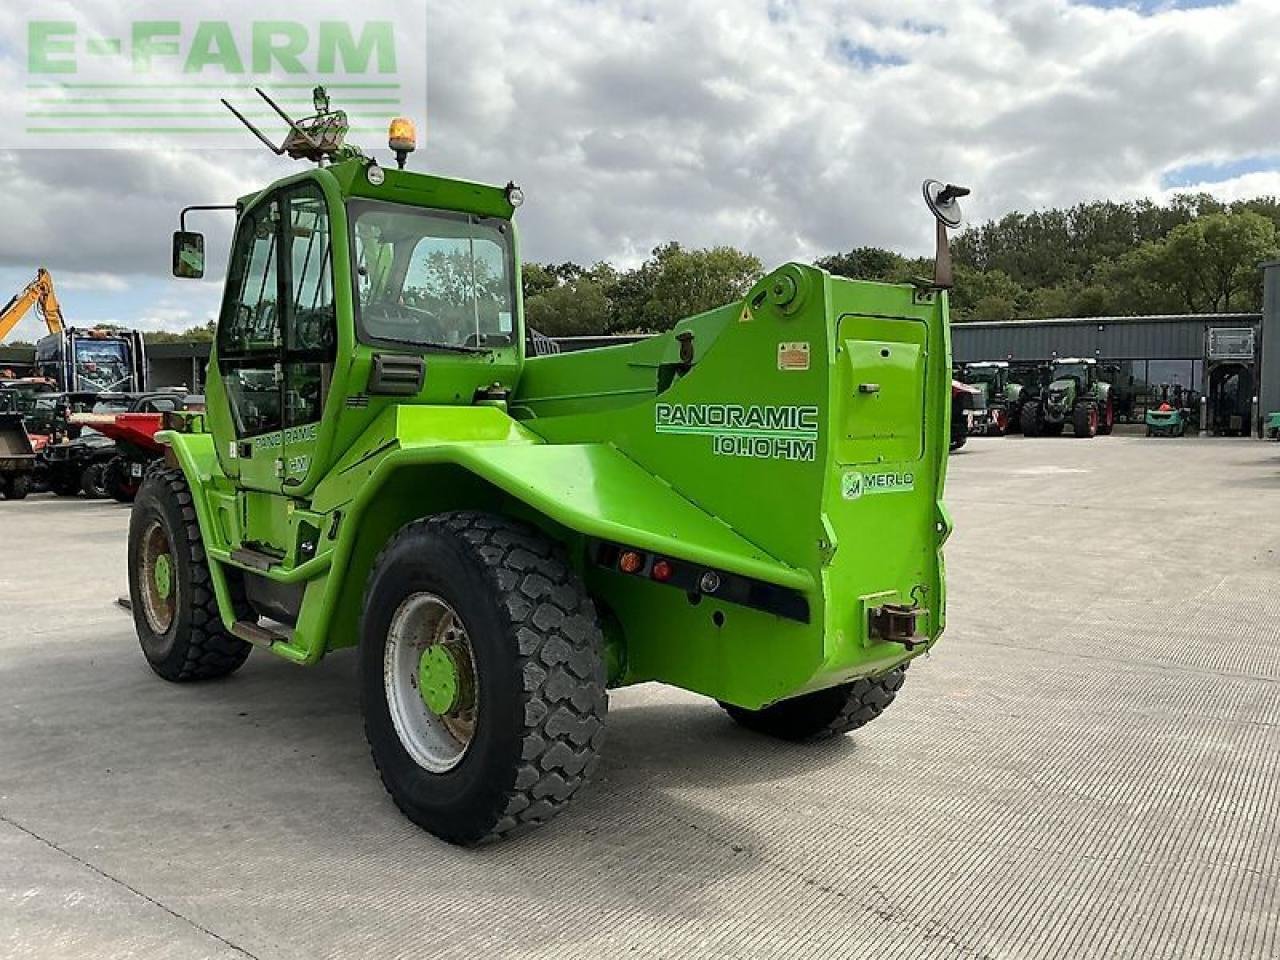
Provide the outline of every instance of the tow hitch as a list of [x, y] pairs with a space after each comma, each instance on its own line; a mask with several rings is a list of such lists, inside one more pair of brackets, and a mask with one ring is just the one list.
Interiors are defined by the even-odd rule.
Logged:
[[902, 644], [908, 652], [913, 651], [916, 645], [927, 642], [927, 637], [921, 635], [919, 629], [920, 611], [915, 607], [898, 604], [886, 604], [869, 610], [869, 635], [873, 638], [885, 642]]

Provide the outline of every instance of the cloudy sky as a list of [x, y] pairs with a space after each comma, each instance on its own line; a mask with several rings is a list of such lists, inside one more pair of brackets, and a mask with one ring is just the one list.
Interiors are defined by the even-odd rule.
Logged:
[[[1272, 39], [1280, 34], [1280, 4], [1272, 0], [1132, 0], [717, 0], [447, 0], [428, 3], [427, 69], [430, 77], [426, 144], [412, 162], [417, 169], [499, 183], [515, 179], [530, 197], [519, 218], [528, 259], [634, 262], [671, 237], [689, 245], [734, 244], [773, 264], [868, 243], [925, 253], [933, 236], [917, 190], [926, 175], [971, 185], [970, 220], [1086, 199], [1152, 197], [1201, 188], [1227, 198], [1280, 192], [1280, 75]], [[71, 323], [111, 322], [178, 330], [205, 320], [217, 306], [218, 284], [168, 280], [168, 239], [184, 204], [227, 201], [293, 169], [262, 150], [0, 150], [0, 295], [16, 289], [42, 264], [54, 272]], [[18, 83], [22, 26], [6, 13], [0, 20], [0, 79]], [[224, 250], [228, 232], [206, 219], [211, 249]], [[28, 319], [17, 335], [33, 337], [40, 325]], [[207, 5], [222, 15], [241, 0]]]

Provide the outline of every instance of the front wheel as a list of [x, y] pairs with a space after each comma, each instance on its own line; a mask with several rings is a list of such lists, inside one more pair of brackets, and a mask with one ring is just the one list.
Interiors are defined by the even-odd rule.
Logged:
[[[247, 659], [251, 645], [227, 633], [222, 624], [191, 493], [181, 469], [154, 470], [145, 481], [131, 513], [129, 533], [129, 588], [135, 627], [145, 657], [155, 673], [171, 682], [185, 682], [223, 677], [237, 670]], [[248, 611], [236, 610], [237, 615], [249, 616]], [[233, 602], [240, 602], [233, 588]]]
[[360, 655], [360, 687], [366, 734], [377, 770], [394, 802], [409, 819], [448, 842], [470, 845], [548, 820], [563, 809], [594, 770], [604, 736], [607, 702], [603, 637], [593, 603], [559, 545], [529, 527], [489, 514], [459, 511], [409, 523], [394, 536], [375, 561], [364, 600]]
[[1090, 404], [1082, 404], [1076, 406], [1072, 413], [1074, 435], [1079, 438], [1093, 438], [1098, 433], [1098, 409]]
[[905, 681], [906, 664], [879, 677], [859, 679], [847, 684], [785, 700], [759, 710], [751, 710], [720, 702], [721, 706], [735, 722], [749, 730], [788, 741], [816, 741], [846, 734], [863, 726], [875, 719], [892, 703]]
[[1020, 419], [1021, 431], [1025, 437], [1036, 437], [1041, 434], [1043, 427], [1043, 420], [1040, 405], [1033, 401], [1023, 405], [1020, 412]]

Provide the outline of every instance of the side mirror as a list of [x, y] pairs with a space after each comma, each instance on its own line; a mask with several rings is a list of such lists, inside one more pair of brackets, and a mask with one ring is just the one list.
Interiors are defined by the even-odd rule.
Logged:
[[175, 277], [187, 279], [203, 279], [205, 271], [205, 254], [204, 235], [197, 233], [178, 231], [173, 235], [172, 271]]
[[958, 200], [970, 194], [970, 189], [934, 180], [926, 180], [923, 185], [924, 200], [936, 220], [936, 241], [934, 289], [949, 290], [954, 284], [954, 276], [947, 231], [961, 226], [963, 219]]

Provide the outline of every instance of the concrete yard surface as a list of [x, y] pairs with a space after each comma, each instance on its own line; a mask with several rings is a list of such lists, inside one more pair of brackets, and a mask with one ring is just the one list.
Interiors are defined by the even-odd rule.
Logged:
[[837, 742], [805, 747], [771, 743], [735, 728], [712, 701], [652, 685], [613, 694], [606, 755], [595, 781], [555, 823], [513, 841], [470, 851], [451, 848], [405, 822], [382, 790], [364, 744], [350, 653], [305, 671], [258, 652], [228, 681], [178, 688], [148, 670], [116, 597], [126, 591], [124, 506], [41, 496], [0, 508], [0, 958], [506, 958], [701, 957], [1276, 958], [1280, 945], [1280, 446], [1245, 440], [1155, 440], [1121, 435], [1095, 439], [976, 439], [952, 459], [949, 503], [958, 527], [947, 549], [950, 629], [933, 654], [913, 665], [900, 698], [878, 722]]

